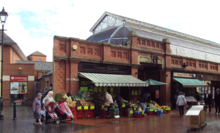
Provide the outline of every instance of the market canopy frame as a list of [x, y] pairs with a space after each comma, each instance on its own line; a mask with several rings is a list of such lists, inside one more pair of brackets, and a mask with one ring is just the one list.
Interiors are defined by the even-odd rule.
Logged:
[[183, 87], [206, 87], [209, 86], [205, 83], [197, 79], [193, 79], [181, 78], [173, 78], [173, 79], [183, 85]]
[[90, 73], [79, 73], [79, 76], [86, 78], [94, 82], [95, 86], [98, 87], [116, 87], [147, 87], [148, 85], [149, 84], [145, 82], [136, 78], [131, 75], [124, 75], [110, 74], [106, 74]]
[[152, 79], [147, 79], [149, 80], [143, 81], [149, 84], [149, 86], [153, 86], [162, 85], [166, 85], [167, 83], [157, 81]]

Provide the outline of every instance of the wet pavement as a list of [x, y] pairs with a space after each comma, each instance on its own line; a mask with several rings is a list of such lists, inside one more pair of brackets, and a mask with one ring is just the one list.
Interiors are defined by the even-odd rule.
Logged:
[[[120, 122], [116, 121], [116, 123], [107, 122], [107, 119], [96, 119], [92, 118], [84, 119], [77, 119], [73, 124], [69, 121], [58, 124], [53, 123], [40, 126], [41, 125], [33, 125], [33, 115], [30, 107], [19, 106], [17, 109], [17, 120], [12, 120], [12, 107], [4, 107], [4, 120], [0, 122], [0, 133], [70, 133], [74, 132], [83, 133], [143, 133], [147, 132], [151, 133], [186, 133], [189, 125], [189, 117], [185, 116], [180, 118], [177, 111], [171, 111], [171, 114], [166, 114], [163, 116], [147, 116], [143, 118], [131, 118], [123, 117]], [[214, 115], [214, 109], [211, 110], [213, 111], [211, 114], [207, 113], [207, 126], [201, 130], [195, 131], [190, 132], [203, 133], [215, 133], [220, 132], [220, 116]]]

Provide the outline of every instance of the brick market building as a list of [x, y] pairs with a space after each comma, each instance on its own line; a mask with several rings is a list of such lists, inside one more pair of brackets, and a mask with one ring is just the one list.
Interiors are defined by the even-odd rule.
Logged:
[[[3, 64], [3, 94], [2, 92], [3, 98], [3, 106], [11, 106], [14, 101], [19, 105], [32, 105], [33, 100], [36, 96], [36, 93], [40, 91], [40, 88], [37, 88], [36, 83], [41, 76], [51, 71], [52, 69], [52, 62], [44, 62], [46, 61], [46, 57], [44, 54], [40, 55], [40, 52], [37, 51], [32, 54], [27, 58], [22, 51], [17, 43], [11, 39], [8, 35], [4, 33], [4, 43]], [[2, 32], [0, 32], [0, 36], [2, 36]], [[1, 42], [1, 37], [0, 40]]]
[[[54, 89], [55, 93], [60, 93], [64, 94], [71, 91], [71, 94], [76, 95], [79, 88], [87, 86], [95, 89], [96, 83], [88, 74], [107, 74], [130, 75], [143, 81], [148, 79], [152, 79], [167, 83], [167, 85], [160, 86], [140, 87], [127, 87], [119, 86], [114, 88], [115, 91], [120, 90], [122, 97], [128, 100], [132, 100], [139, 97], [141, 91], [145, 90], [151, 94], [152, 100], [156, 101], [162, 105], [170, 105], [174, 108], [177, 95], [179, 91], [183, 91], [188, 96], [195, 96], [196, 91], [203, 93], [207, 88], [213, 95], [216, 88], [220, 86], [220, 56], [219, 52], [220, 48], [220, 44], [168, 29], [115, 14], [105, 12], [93, 26], [90, 30], [94, 34], [85, 40], [68, 37], [54, 36], [53, 67]], [[102, 89], [112, 87], [103, 85]], [[133, 92], [138, 92], [137, 94]]]

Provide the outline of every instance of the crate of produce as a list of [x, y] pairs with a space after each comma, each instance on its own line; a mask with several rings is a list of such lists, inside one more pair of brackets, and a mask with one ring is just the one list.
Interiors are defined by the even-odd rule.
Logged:
[[108, 113], [109, 112], [105, 110], [101, 110], [100, 113], [104, 115], [107, 115]]
[[132, 113], [137, 114], [142, 114], [142, 111], [135, 111]]
[[140, 113], [142, 114], [138, 114], [134, 113], [133, 116], [133, 117], [140, 118], [145, 116], [144, 112]]
[[163, 110], [157, 110], [156, 115], [161, 116], [163, 116], [164, 115]]
[[131, 108], [127, 109], [127, 117], [133, 117], [133, 110], [134, 109]]
[[147, 112], [154, 112], [154, 109], [148, 107], [144, 110]]
[[144, 112], [148, 115], [156, 115], [155, 112]]
[[83, 112], [77, 112], [77, 119], [84, 118], [85, 117], [85, 113]]
[[95, 117], [94, 112], [95, 111], [85, 111], [85, 116], [83, 117], [88, 118], [90, 118]]
[[100, 117], [103, 118], [107, 118], [108, 114], [101, 114]]

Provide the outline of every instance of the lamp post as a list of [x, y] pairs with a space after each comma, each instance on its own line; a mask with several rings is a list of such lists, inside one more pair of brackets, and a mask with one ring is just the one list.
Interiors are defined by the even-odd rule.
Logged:
[[0, 15], [0, 16], [2, 27], [2, 40], [1, 45], [2, 43], [1, 58], [1, 88], [0, 103], [0, 120], [3, 120], [4, 119], [3, 112], [3, 97], [2, 92], [3, 94], [3, 88], [2, 90], [3, 86], [3, 55], [4, 41], [3, 39], [4, 35], [4, 25], [6, 22], [8, 15], [7, 11], [6, 13], [3, 6], [2, 12], [1, 10]]

